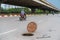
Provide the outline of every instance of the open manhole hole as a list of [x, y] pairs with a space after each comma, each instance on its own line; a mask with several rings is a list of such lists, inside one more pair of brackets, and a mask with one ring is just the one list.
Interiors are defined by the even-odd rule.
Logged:
[[23, 36], [33, 36], [35, 34], [29, 33], [24, 33]]
[[31, 22], [27, 25], [27, 29], [28, 33], [24, 33], [23, 36], [33, 36], [35, 34], [31, 34], [36, 31], [37, 27], [37, 24], [35, 22]]

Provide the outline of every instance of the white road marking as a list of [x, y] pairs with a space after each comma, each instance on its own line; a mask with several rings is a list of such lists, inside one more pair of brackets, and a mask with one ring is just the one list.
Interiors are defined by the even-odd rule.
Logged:
[[9, 31], [1, 33], [0, 34], [0, 35], [4, 35], [5, 34], [10, 33], [17, 30], [18, 29], [14, 29]]

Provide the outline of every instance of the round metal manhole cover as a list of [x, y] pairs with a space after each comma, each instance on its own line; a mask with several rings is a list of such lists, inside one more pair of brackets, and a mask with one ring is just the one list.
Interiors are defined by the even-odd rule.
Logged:
[[32, 33], [33, 31], [34, 33], [37, 28], [37, 24], [34, 22], [30, 22], [27, 27], [28, 32]]

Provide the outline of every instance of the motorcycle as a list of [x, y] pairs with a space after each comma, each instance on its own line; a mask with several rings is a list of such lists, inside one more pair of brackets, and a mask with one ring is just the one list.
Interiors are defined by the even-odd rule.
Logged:
[[22, 20], [26, 20], [26, 14], [22, 15], [20, 14], [19, 20], [22, 21]]

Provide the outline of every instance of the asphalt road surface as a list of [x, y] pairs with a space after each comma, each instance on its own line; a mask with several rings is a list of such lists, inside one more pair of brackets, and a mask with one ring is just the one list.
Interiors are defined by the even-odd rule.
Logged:
[[[50, 14], [48, 15], [33, 15], [27, 16], [27, 20], [21, 21], [19, 20], [19, 16], [13, 17], [4, 17], [6, 18], [2, 17], [0, 19], [0, 40], [60, 40], [60, 14], [56, 14], [54, 15]], [[34, 33], [33, 32], [34, 36], [22, 36], [22, 34], [27, 33], [28, 33], [27, 28], [28, 23], [32, 22], [32, 21], [36, 23], [37, 25], [37, 29]]]

